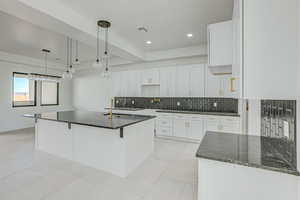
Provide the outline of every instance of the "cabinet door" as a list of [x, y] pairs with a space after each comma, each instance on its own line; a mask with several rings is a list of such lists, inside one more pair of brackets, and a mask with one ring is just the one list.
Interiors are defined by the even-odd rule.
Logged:
[[190, 70], [190, 96], [195, 97], [204, 97], [205, 83], [205, 70], [204, 65], [199, 65], [197, 66], [193, 66]]
[[176, 68], [176, 83], [175, 96], [178, 97], [189, 97], [190, 95], [190, 67], [185, 66], [181, 66]]
[[194, 119], [192, 118], [189, 123], [189, 126], [188, 137], [192, 139], [202, 140], [202, 139], [204, 136], [204, 129], [203, 125], [204, 121], [203, 119], [196, 119], [196, 118]]
[[140, 80], [139, 71], [126, 71], [123, 78], [123, 79], [127, 80], [122, 84], [125, 84], [127, 88], [126, 91], [126, 96], [133, 97], [139, 97], [141, 93], [141, 85]]
[[160, 96], [163, 97], [174, 97], [175, 95], [175, 83], [176, 69], [175, 67], [172, 67], [168, 68], [164, 68], [160, 69]]
[[233, 26], [232, 21], [225, 21], [227, 22], [223, 22], [209, 25], [208, 29], [209, 43], [209, 65], [212, 66], [232, 65], [233, 59]]
[[142, 75], [142, 83], [145, 84], [158, 84], [159, 82], [159, 70], [157, 69], [146, 69], [148, 70], [143, 70]]
[[204, 132], [209, 131], [220, 131], [220, 120], [218, 118], [214, 117], [209, 117], [207, 118], [206, 118], [204, 122], [205, 126], [204, 128]]
[[121, 73], [119, 72], [113, 72], [112, 75], [112, 97], [118, 97], [122, 96], [121, 91]]
[[119, 81], [118, 79], [119, 87], [119, 94], [121, 94], [117, 96], [124, 97], [127, 95], [128, 86], [127, 88], [127, 80], [128, 82], [126, 74], [128, 72], [124, 71], [120, 71], [118, 75]]
[[176, 117], [175, 116], [174, 122], [173, 135], [176, 137], [187, 137], [187, 130], [189, 125], [189, 121], [184, 118]]
[[221, 76], [217, 76], [212, 74], [209, 70], [207, 70], [206, 83], [205, 96], [208, 97], [223, 97], [224, 95], [223, 82]]

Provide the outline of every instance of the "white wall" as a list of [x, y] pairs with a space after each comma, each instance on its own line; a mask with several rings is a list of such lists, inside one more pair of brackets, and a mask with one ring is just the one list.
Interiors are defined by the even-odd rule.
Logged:
[[[32, 119], [25, 118], [21, 115], [28, 113], [34, 113], [58, 110], [67, 110], [72, 109], [72, 86], [70, 81], [65, 81], [60, 83], [59, 106], [39, 106], [39, 100], [36, 107], [28, 107], [12, 108], [12, 87], [13, 77], [12, 79], [13, 72], [31, 72], [42, 73], [44, 72], [43, 68], [37, 66], [42, 65], [43, 61], [39, 62], [30, 58], [19, 56], [4, 54], [0, 54], [0, 132], [24, 128], [33, 127], [34, 125], [34, 120]], [[55, 71], [51, 70], [50, 72], [57, 75], [62, 73], [60, 73], [56, 70]], [[19, 62], [20, 64], [9, 62], [13, 60]], [[40, 98], [37, 96], [38, 100]], [[23, 62], [23, 64], [20, 63]]]
[[111, 85], [111, 79], [106, 79], [102, 78], [100, 72], [97, 74], [98, 73], [83, 76], [81, 77], [75, 78], [73, 81], [73, 103], [75, 108], [79, 110], [96, 111], [103, 111], [105, 107], [109, 107], [110, 100], [111, 96], [110, 92], [112, 88]]
[[292, 99], [297, 98], [297, 91], [296, 87], [297, 83], [297, 14], [297, 0], [288, 0], [284, 1], [280, 0], [244, 0], [244, 85], [245, 98], [251, 98], [255, 99], [259, 98], [268, 99]]

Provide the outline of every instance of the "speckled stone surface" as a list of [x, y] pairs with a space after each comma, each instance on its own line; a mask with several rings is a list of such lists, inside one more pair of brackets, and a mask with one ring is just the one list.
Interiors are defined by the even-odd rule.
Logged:
[[198, 158], [202, 158], [241, 165], [275, 171], [289, 174], [298, 176], [300, 175], [297, 169], [296, 158], [294, 158], [295, 154], [289, 151], [296, 151], [296, 147], [294, 143], [286, 139], [273, 138], [265, 137], [241, 135], [236, 134], [212, 132], [207, 132], [200, 145], [197, 151], [196, 155]]
[[74, 124], [84, 125], [89, 126], [103, 128], [113, 129], [117, 129], [132, 125], [140, 122], [155, 118], [155, 116], [138, 115], [120, 114], [114, 114], [112, 119], [109, 119], [109, 117], [107, 113], [94, 112], [78, 111], [64, 111], [62, 112], [54, 112], [38, 114], [27, 114], [23, 116], [27, 117], [55, 121], [64, 122]]

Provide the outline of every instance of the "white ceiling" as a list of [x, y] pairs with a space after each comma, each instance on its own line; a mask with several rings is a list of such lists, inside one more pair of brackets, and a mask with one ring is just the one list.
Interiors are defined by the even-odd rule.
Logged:
[[[231, 19], [233, 7], [233, 0], [84, 0], [50, 0], [41, 2], [37, 0], [0, 0], [0, 51], [41, 59], [45, 56], [41, 53], [41, 49], [46, 48], [51, 50], [50, 60], [56, 62], [65, 63], [66, 57], [66, 34], [80, 40], [79, 45], [79, 56], [80, 60], [90, 62], [95, 60], [96, 40], [96, 22], [100, 19], [106, 19], [112, 22], [111, 33], [109, 36], [113, 63], [119, 64], [131, 62], [139, 62], [151, 60], [167, 59], [195, 55], [205, 55], [206, 52], [201, 44], [207, 44], [206, 37], [206, 25], [212, 23]], [[144, 26], [149, 29], [149, 33], [144, 33], [137, 30], [139, 26]], [[187, 33], [193, 33], [194, 37], [190, 38], [185, 37]], [[149, 45], [145, 44], [146, 40], [151, 40], [153, 44]], [[167, 56], [163, 56], [165, 52]]]
[[[44, 55], [40, 50], [44, 48], [51, 50], [51, 52], [49, 55], [49, 60], [59, 63], [66, 63], [66, 43], [67, 39], [64, 35], [53, 32], [37, 26], [15, 17], [7, 14], [0, 11], [0, 26], [2, 27], [0, 30], [0, 51], [2, 51], [14, 54], [26, 56], [39, 59], [43, 59]], [[94, 47], [89, 46], [79, 42], [78, 45], [78, 49], [79, 59], [83, 61], [95, 60], [96, 55], [96, 51]], [[75, 59], [75, 41], [73, 41], [73, 59]]]
[[[233, 8], [233, 0], [84, 0], [59, 0], [72, 9], [87, 18], [95, 22], [100, 19], [109, 19], [112, 23], [112, 31], [117, 33], [136, 46], [143, 49], [145, 51], [164, 50], [198, 45], [206, 43], [206, 25], [208, 24], [231, 19]], [[138, 32], [137, 27], [144, 26], [149, 29], [148, 33]], [[193, 33], [195, 37], [188, 39], [186, 36], [187, 33]], [[151, 40], [153, 44], [149, 45], [144, 44], [146, 40]]]

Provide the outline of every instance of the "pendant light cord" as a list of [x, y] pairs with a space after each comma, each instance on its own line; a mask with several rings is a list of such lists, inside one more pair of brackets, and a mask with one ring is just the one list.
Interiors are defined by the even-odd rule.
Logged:
[[67, 70], [68, 72], [69, 62], [69, 37], [67, 37]]
[[71, 37], [70, 42], [70, 70], [72, 67], [72, 60], [73, 54], [72, 56], [73, 44], [73, 40]]
[[79, 60], [78, 55], [78, 40], [76, 40], [76, 62], [80, 61]]
[[106, 28], [105, 33], [105, 52], [104, 53], [105, 55], [106, 69], [104, 70], [108, 71], [108, 28]]
[[97, 62], [99, 62], [99, 26], [97, 26]]
[[47, 67], [48, 69], [47, 62], [47, 52], [45, 52], [45, 73], [46, 75], [48, 71]]

